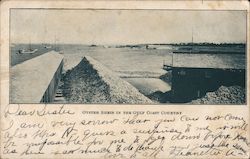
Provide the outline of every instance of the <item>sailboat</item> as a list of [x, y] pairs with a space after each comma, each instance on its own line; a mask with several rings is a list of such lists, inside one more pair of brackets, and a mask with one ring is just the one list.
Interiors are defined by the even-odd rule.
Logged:
[[193, 45], [194, 47], [193, 39], [194, 41], [193, 34], [193, 26], [192, 29], [192, 41], [191, 46], [190, 53], [193, 53]]
[[29, 48], [27, 50], [23, 49], [22, 50], [18, 50], [19, 54], [32, 54], [36, 52], [37, 51], [39, 50], [37, 49], [33, 49], [31, 48], [31, 44], [29, 41]]
[[[47, 44], [44, 42], [43, 44], [44, 48], [49, 49], [53, 48], [52, 47], [51, 45]], [[47, 33], [47, 26], [45, 24], [44, 29], [44, 34], [46, 37]], [[43, 40], [45, 41], [45, 36]]]
[[180, 50], [179, 52], [179, 50], [175, 51], [172, 51], [172, 64], [165, 64], [165, 61], [163, 61], [163, 69], [167, 71], [168, 71], [172, 70], [174, 59], [174, 54], [177, 53], [190, 53], [190, 54], [194, 53], [194, 41], [193, 30], [193, 26], [192, 29], [192, 35], [191, 44], [191, 48], [188, 50], [183, 50], [185, 51]]
[[45, 44], [44, 48], [48, 49], [52, 48], [52, 46], [46, 45]]
[[61, 39], [57, 39], [59, 38], [55, 35], [54, 49], [56, 52], [59, 52], [59, 54], [63, 54], [63, 53], [59, 48], [59, 43], [57, 42]]

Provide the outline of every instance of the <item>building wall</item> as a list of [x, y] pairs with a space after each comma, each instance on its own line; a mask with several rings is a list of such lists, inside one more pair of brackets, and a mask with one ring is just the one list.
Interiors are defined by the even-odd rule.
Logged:
[[234, 85], [238, 85], [244, 87], [245, 87], [245, 70], [235, 70], [231, 69], [225, 70], [221, 69], [217, 69], [189, 68], [173, 68], [172, 73], [172, 90], [171, 88], [172, 94], [172, 102], [188, 102], [194, 99], [200, 98], [206, 94], [206, 92], [213, 91], [217, 90], [221, 85], [228, 86]]
[[50, 83], [43, 96], [40, 102], [42, 103], [46, 103], [53, 102], [54, 100], [55, 95], [59, 81], [61, 77], [63, 66], [63, 60], [62, 60], [58, 68], [53, 77], [53, 78]]

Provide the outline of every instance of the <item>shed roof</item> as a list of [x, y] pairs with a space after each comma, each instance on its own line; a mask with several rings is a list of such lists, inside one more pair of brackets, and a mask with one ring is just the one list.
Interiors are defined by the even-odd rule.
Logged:
[[246, 61], [245, 56], [244, 54], [191, 54], [187, 53], [185, 54], [179, 53], [177, 54], [173, 54], [173, 67], [177, 67], [196, 68], [209, 68], [228, 69], [245, 69], [245, 65]]
[[63, 56], [58, 53], [54, 51], [49, 52], [32, 59], [26, 61], [20, 64], [13, 66], [10, 71], [10, 102], [13, 103], [40, 103], [40, 102], [54, 75], [59, 66], [63, 59]]

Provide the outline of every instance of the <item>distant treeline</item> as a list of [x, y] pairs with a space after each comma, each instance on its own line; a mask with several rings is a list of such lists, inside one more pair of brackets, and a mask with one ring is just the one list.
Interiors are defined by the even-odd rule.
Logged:
[[[71, 48], [77, 47], [81, 48], [82, 47], [91, 47], [112, 48], [127, 48], [148, 49], [158, 49], [158, 47], [170, 46], [174, 46], [175, 48], [173, 52], [178, 53], [189, 53], [187, 52], [194, 53], [215, 53], [213, 52], [220, 53], [232, 53], [241, 54], [246, 52], [246, 44], [244, 43], [208, 43], [204, 42], [205, 43], [164, 43], [166, 44], [162, 43], [140, 44], [134, 44], [118, 45], [114, 45], [84, 44], [59, 44], [55, 45], [51, 44], [44, 44], [46, 43], [40, 44], [31, 44], [31, 47], [34, 48], [38, 49], [42, 48], [46, 46], [51, 46], [52, 49], [59, 50], [67, 48]], [[17, 48], [21, 48], [23, 49], [28, 47], [28, 44], [13, 44], [10, 46]]]
[[[245, 43], [206, 43], [208, 42], [200, 43], [193, 43], [189, 42], [191, 43], [153, 43], [137, 44], [125, 44], [123, 45], [119, 44], [115, 45], [117, 44], [111, 44], [107, 46], [121, 46], [125, 47], [134, 46], [138, 46], [155, 45], [170, 45], [177, 46], [194, 45], [198, 45], [205, 46], [203, 45], [212, 46], [233, 46], [237, 45], [241, 46], [245, 46]], [[99, 46], [103, 46], [103, 44], [75, 44], [68, 43], [70, 44], [61, 43], [63, 44], [57, 43], [57, 45], [80, 45], [78, 46], [82, 45], [94, 47]], [[50, 43], [31, 43], [33, 45], [54, 45], [56, 44]], [[12, 43], [12, 45], [28, 45], [29, 43]]]
[[238, 46], [245, 47], [245, 43], [173, 43], [170, 45], [177, 46], [191, 46], [189, 45], [198, 46], [224, 46], [228, 47], [229, 46], [234, 46], [232, 47]]
[[184, 44], [174, 44], [171, 46], [175, 46], [177, 49], [172, 52], [177, 53], [193, 53], [191, 54], [200, 53], [213, 53], [230, 54], [244, 54], [246, 51], [246, 45], [242, 43], [223, 43], [219, 44], [207, 43], [186, 43]]

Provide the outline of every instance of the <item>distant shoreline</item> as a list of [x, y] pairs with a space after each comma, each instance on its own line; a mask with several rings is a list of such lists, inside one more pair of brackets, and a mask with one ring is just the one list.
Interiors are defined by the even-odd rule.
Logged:
[[[92, 47], [97, 46], [137, 46], [154, 45], [164, 45], [181, 46], [186, 46], [190, 45], [199, 46], [229, 46], [242, 45], [246, 45], [246, 43], [237, 43], [239, 42], [233, 43], [205, 43], [207, 42], [201, 43], [194, 43], [188, 42], [190, 43], [151, 43], [137, 44], [86, 44], [70, 43], [57, 43], [57, 45], [75, 45], [90, 46], [92, 45]], [[30, 43], [33, 45], [56, 45], [53, 43]], [[12, 43], [9, 45], [29, 45], [29, 43]]]

